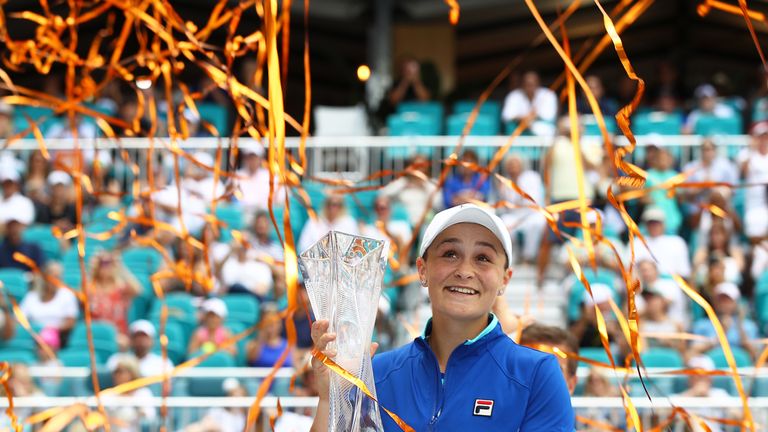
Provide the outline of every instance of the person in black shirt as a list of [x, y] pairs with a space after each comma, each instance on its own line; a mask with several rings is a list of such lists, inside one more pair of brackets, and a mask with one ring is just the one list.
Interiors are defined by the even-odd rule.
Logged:
[[48, 176], [47, 182], [50, 190], [49, 197], [46, 203], [35, 203], [35, 223], [55, 225], [64, 232], [68, 231], [74, 227], [76, 223], [76, 210], [69, 189], [71, 182], [70, 175], [62, 171], [53, 171]]
[[38, 268], [42, 268], [45, 264], [45, 258], [41, 249], [37, 244], [23, 241], [23, 234], [25, 227], [23, 223], [14, 219], [6, 221], [5, 232], [5, 237], [0, 245], [0, 268], [15, 268], [30, 272], [32, 269], [24, 263], [18, 261], [13, 257], [14, 253], [18, 252], [31, 259], [36, 264]]

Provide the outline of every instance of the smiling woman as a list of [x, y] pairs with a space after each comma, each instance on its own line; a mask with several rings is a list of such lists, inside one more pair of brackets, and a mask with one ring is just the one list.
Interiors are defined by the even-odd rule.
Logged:
[[[404, 347], [377, 355], [373, 359], [376, 390], [380, 404], [395, 413], [416, 431], [439, 430], [456, 430], [473, 427], [485, 431], [573, 431], [574, 416], [567, 387], [554, 356], [517, 345], [502, 330], [498, 320], [491, 312], [495, 299], [502, 294], [512, 274], [512, 255], [510, 234], [497, 216], [476, 205], [465, 204], [438, 213], [425, 231], [417, 261], [418, 272], [422, 285], [428, 288], [433, 316], [428, 323], [423, 335]], [[313, 362], [320, 395], [313, 431], [328, 431], [328, 370], [321, 362]], [[327, 332], [328, 321], [318, 321], [312, 325], [312, 336], [317, 348], [331, 358], [335, 353], [325, 348], [336, 336]], [[385, 431], [401, 430], [388, 416], [382, 416]]]

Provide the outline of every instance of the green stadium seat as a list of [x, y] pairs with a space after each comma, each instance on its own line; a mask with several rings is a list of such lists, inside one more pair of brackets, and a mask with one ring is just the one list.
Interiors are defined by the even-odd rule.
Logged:
[[46, 258], [46, 259], [60, 261], [62, 256], [62, 248], [60, 240], [52, 235], [52, 225], [39, 224], [28, 227], [24, 232], [23, 239], [28, 242], [35, 243], [41, 248]]
[[2, 268], [0, 271], [0, 282], [2, 282], [2, 291], [13, 298], [18, 304], [23, 298], [29, 290], [30, 285], [28, 276], [23, 270], [12, 268]]
[[[113, 354], [118, 352], [117, 339], [117, 330], [112, 323], [104, 321], [91, 321], [91, 328], [94, 347], [99, 362], [104, 363]], [[87, 333], [87, 328], [85, 322], [81, 321], [75, 325], [70, 335], [68, 349], [80, 349], [87, 350], [89, 349]]]

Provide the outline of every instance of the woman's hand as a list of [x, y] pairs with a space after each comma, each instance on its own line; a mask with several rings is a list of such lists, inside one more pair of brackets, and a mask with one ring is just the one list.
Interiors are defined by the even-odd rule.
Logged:
[[[336, 349], [328, 349], [328, 344], [336, 339], [336, 333], [328, 333], [329, 324], [328, 320], [318, 320], [313, 323], [311, 327], [311, 335], [315, 349], [328, 357], [332, 359], [336, 356]], [[321, 362], [313, 357], [311, 363], [316, 379], [316, 383], [320, 399], [329, 400], [330, 382], [329, 369]]]

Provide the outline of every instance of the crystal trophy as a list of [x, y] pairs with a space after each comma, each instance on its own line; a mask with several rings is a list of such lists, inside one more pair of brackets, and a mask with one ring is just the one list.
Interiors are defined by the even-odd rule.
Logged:
[[[384, 241], [339, 232], [331, 231], [306, 251], [300, 254], [300, 267], [315, 318], [329, 321], [329, 332], [336, 332], [337, 338], [328, 347], [337, 351], [334, 362], [364, 382], [371, 393], [376, 396], [370, 352], [373, 331], [381, 290], [387, 256]], [[377, 404], [351, 383], [334, 373], [330, 373], [330, 408], [329, 431], [336, 432], [363, 431], [383, 431], [382, 424]]]

